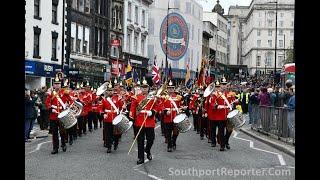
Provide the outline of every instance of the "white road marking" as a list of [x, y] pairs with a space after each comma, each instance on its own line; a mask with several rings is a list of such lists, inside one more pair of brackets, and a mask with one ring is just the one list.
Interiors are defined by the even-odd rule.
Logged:
[[47, 141], [45, 142], [39, 143], [36, 148], [36, 149], [28, 153], [29, 154], [30, 154], [39, 150], [40, 150], [40, 149], [43, 143], [44, 144], [49, 142], [53, 142], [51, 141]]
[[237, 138], [238, 132], [234, 131], [234, 133], [233, 137], [240, 140], [247, 141], [250, 143], [250, 148], [260, 151], [272, 154], [277, 155], [278, 158], [281, 165], [281, 166], [285, 166], [286, 164], [284, 160], [282, 155], [278, 153], [269, 151], [262, 149], [261, 149], [254, 147], [254, 145], [253, 141], [246, 139], [238, 137]]

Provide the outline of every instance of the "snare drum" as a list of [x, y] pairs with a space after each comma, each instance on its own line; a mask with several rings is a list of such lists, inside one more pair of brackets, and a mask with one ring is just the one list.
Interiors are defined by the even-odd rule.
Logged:
[[77, 122], [77, 120], [74, 114], [70, 109], [67, 109], [58, 114], [58, 118], [62, 123], [65, 129], [68, 129], [74, 126]]
[[179, 132], [183, 133], [189, 131], [191, 129], [192, 125], [189, 120], [188, 117], [185, 113], [182, 113], [178, 115], [173, 119], [173, 121], [176, 125], [179, 130]]
[[120, 114], [114, 118], [112, 122], [112, 123], [115, 127], [113, 128], [116, 128], [121, 134], [129, 130], [131, 127], [133, 123], [134, 122], [129, 121], [129, 120], [125, 115], [121, 114]]
[[245, 124], [245, 117], [244, 119], [241, 112], [240, 114], [240, 111], [236, 109], [236, 110], [231, 111], [227, 116], [229, 122], [233, 127], [234, 128], [239, 128]]

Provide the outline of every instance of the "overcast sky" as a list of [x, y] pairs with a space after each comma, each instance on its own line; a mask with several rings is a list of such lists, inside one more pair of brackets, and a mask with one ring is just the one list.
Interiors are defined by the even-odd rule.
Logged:
[[[228, 14], [229, 7], [232, 5], [247, 6], [249, 6], [252, 0], [220, 0], [219, 4], [224, 8], [224, 14]], [[203, 7], [203, 10], [206, 11], [211, 11], [216, 3], [216, 0], [195, 0], [200, 3]]]

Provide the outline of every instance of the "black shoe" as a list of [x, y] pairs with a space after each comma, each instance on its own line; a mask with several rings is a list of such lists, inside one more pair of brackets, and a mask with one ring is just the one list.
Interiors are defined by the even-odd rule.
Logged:
[[200, 140], [204, 140], [204, 137], [200, 137]]
[[217, 144], [213, 143], [212, 142], [211, 147], [216, 147], [216, 145]]
[[173, 145], [173, 150], [176, 150], [176, 145]]
[[66, 146], [62, 146], [63, 153], [64, 152], [66, 152], [67, 148]]
[[137, 165], [145, 163], [144, 162], [144, 160], [140, 159], [137, 161]]
[[152, 160], [152, 156], [150, 152], [146, 152], [147, 154], [147, 158], [150, 162]]
[[225, 151], [225, 148], [220, 148], [220, 151]]
[[172, 148], [168, 148], [167, 151], [168, 152], [172, 152]]
[[226, 148], [229, 149], [230, 149], [230, 145], [228, 144], [226, 144]]
[[72, 145], [73, 143], [73, 141], [71, 141], [70, 140], [69, 145]]
[[193, 131], [196, 131], [196, 129], [193, 129]]
[[119, 145], [114, 145], [114, 150], [117, 150], [118, 146]]
[[107, 151], [107, 153], [111, 153], [111, 148], [108, 148]]
[[57, 154], [58, 152], [57, 148], [56, 150], [51, 151], [51, 154]]

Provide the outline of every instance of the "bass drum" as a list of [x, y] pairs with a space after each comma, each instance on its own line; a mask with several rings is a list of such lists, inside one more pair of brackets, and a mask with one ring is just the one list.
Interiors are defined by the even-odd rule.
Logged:
[[179, 131], [179, 132], [184, 133], [188, 131], [192, 128], [192, 125], [188, 118], [188, 116], [184, 113], [182, 113], [178, 115], [173, 119], [173, 121], [176, 125]]
[[242, 113], [241, 114], [239, 110], [234, 110], [230, 112], [227, 116], [228, 122], [233, 128], [237, 129], [241, 127], [245, 124], [245, 118], [243, 118]]
[[68, 129], [74, 126], [77, 122], [77, 120], [74, 114], [70, 109], [67, 109], [58, 114], [58, 118], [62, 123], [65, 129]]
[[122, 134], [129, 130], [133, 124], [133, 122], [129, 121], [129, 120], [125, 115], [121, 114], [120, 114], [114, 118], [112, 122], [112, 123], [114, 126], [114, 128], [116, 132], [113, 132], [117, 134]]

